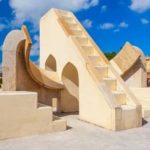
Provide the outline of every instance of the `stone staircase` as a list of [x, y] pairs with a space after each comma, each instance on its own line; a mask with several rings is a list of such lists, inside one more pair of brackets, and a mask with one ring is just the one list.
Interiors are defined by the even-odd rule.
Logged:
[[[79, 23], [73, 15], [72, 16], [69, 12], [61, 11], [57, 11], [58, 15], [63, 19], [66, 25], [69, 29], [72, 34], [72, 36], [74, 36], [78, 42], [82, 50], [85, 56], [86, 54], [88, 58], [98, 75], [98, 79], [101, 81], [102, 79], [107, 85], [111, 91], [113, 95], [116, 99], [118, 104], [123, 105], [127, 105], [127, 97], [124, 91], [122, 90], [118, 90], [117, 85], [117, 79], [109, 75], [109, 69], [110, 69], [108, 64], [104, 64], [104, 63], [101, 59], [100, 55], [99, 54], [95, 49], [88, 36], [83, 29]], [[128, 107], [123, 107], [121, 108], [126, 108], [127, 111]], [[131, 109], [131, 106], [129, 106], [129, 109]], [[132, 108], [135, 109], [135, 107]]]
[[[77, 44], [82, 55], [85, 59], [87, 63], [90, 67], [89, 72], [92, 72], [92, 74], [96, 80], [98, 87], [101, 83], [105, 83], [111, 95], [115, 101], [118, 107], [120, 107], [122, 111], [125, 115], [123, 116], [125, 120], [129, 117], [128, 121], [126, 121], [128, 125], [124, 125], [127, 126], [123, 128], [128, 128], [133, 127], [134, 118], [137, 107], [131, 102], [132, 100], [126, 91], [124, 91], [124, 88], [120, 88], [120, 82], [118, 85], [118, 80], [112, 72], [109, 65], [108, 61], [105, 57], [104, 55], [99, 49], [85, 30], [76, 18], [71, 12], [70, 12], [58, 10], [55, 11], [59, 19], [60, 24], [64, 27], [64, 29], [69, 36], [71, 36], [75, 43]], [[125, 121], [124, 124], [126, 124]]]

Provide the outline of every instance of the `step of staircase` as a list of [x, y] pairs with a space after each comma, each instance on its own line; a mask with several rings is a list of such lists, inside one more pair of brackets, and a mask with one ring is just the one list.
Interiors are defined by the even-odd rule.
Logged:
[[[69, 26], [69, 29], [72, 30], [80, 30], [79, 26], [71, 26], [73, 27]], [[69, 25], [69, 24], [68, 23], [68, 25]]]
[[74, 19], [71, 17], [63, 17], [63, 21], [64, 20], [66, 24], [72, 24], [76, 23]]
[[121, 105], [122, 110], [126, 111], [130, 111], [131, 109], [131, 111], [136, 109], [136, 107], [131, 105]]
[[126, 94], [124, 92], [120, 91], [113, 91], [112, 93], [115, 97], [117, 101], [120, 105], [126, 105]]
[[88, 44], [88, 38], [86, 37], [76, 37], [76, 38], [81, 45], [85, 45]]
[[64, 21], [71, 23], [75, 22], [73, 21], [75, 20], [71, 17], [65, 16], [63, 17]]
[[94, 55], [90, 55], [92, 56], [88, 56], [90, 60], [93, 64], [98, 65], [101, 61], [100, 60], [100, 56]]
[[78, 28], [78, 24], [76, 23], [68, 23], [68, 26], [71, 28], [69, 29]]
[[44, 107], [50, 107], [50, 106], [40, 103], [39, 102], [37, 107], [39, 108]]
[[103, 79], [109, 88], [110, 90], [115, 91], [116, 91], [117, 87], [117, 80], [115, 78], [107, 77], [109, 78], [105, 78]]
[[51, 106], [40, 103], [38, 103], [37, 112], [41, 114], [42, 115], [43, 115], [49, 119], [52, 120], [53, 112], [53, 108]]
[[81, 46], [84, 51], [87, 55], [91, 55], [94, 54], [94, 48], [91, 46]]
[[97, 70], [97, 75], [100, 81], [101, 79], [102, 81], [102, 79], [107, 77], [108, 75], [108, 67], [104, 66], [95, 66], [96, 72]]
[[82, 30], [76, 29], [71, 29], [71, 31], [72, 31], [74, 35], [80, 36], [84, 35], [83, 34]]

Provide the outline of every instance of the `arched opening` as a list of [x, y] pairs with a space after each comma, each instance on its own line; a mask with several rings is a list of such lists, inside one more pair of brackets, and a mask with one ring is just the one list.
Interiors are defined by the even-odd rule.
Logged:
[[51, 71], [55, 71], [56, 72], [57, 71], [57, 67], [56, 60], [51, 54], [47, 59], [45, 65], [45, 69]]
[[67, 63], [64, 68], [62, 74], [62, 80], [65, 86], [65, 88], [61, 93], [61, 111], [64, 112], [78, 112], [79, 110], [79, 79], [78, 72], [76, 68], [73, 64], [69, 63]]
[[[55, 72], [57, 75], [56, 70], [57, 72], [57, 65], [55, 57], [51, 55], [50, 54], [45, 63], [45, 69], [48, 71]], [[57, 97], [53, 97], [51, 100], [51, 105], [53, 109], [54, 112], [57, 112], [58, 110], [58, 103], [59, 105], [58, 101], [58, 97], [56, 98]]]

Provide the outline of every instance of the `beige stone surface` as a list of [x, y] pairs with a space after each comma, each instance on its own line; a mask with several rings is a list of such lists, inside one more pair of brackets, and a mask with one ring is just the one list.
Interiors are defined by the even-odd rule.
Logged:
[[[3, 125], [1, 129], [3, 134], [2, 138], [14, 137], [46, 132], [65, 130], [66, 126], [66, 121], [57, 119], [57, 116], [53, 116], [51, 107], [53, 104], [58, 112], [72, 112], [79, 111], [79, 119], [96, 125], [108, 129], [116, 131], [139, 127], [142, 126], [142, 112], [141, 105], [138, 100], [127, 86], [118, 73], [116, 68], [111, 65], [103, 53], [88, 34], [80, 23], [76, 18], [73, 13], [67, 11], [52, 9], [42, 17], [40, 21], [40, 68], [33, 64], [29, 57], [32, 44], [31, 39], [26, 27], [24, 25], [21, 30], [15, 30], [9, 33], [4, 42], [3, 51], [3, 76], [5, 81], [3, 85], [3, 91], [33, 91], [38, 93], [38, 101], [49, 106], [43, 107], [43, 105], [39, 108], [32, 108], [36, 103], [34, 97], [31, 103], [27, 101], [28, 97], [24, 96], [20, 102], [21, 96], [10, 93], [10, 95], [5, 93], [0, 99], [2, 99], [3, 113], [6, 112], [6, 118], [8, 119], [2, 121]], [[9, 105], [13, 119], [18, 118], [16, 121], [17, 125], [12, 123], [12, 128], [10, 128], [10, 132], [5, 132], [8, 127], [4, 125], [12, 121], [10, 119], [7, 105]], [[8, 100], [13, 97], [14, 104], [11, 109], [11, 102]], [[7, 103], [3, 105], [3, 101], [8, 98]], [[9, 57], [10, 62], [6, 62]], [[17, 104], [19, 107], [16, 108]]]
[[[68, 64], [71, 64], [69, 70], [65, 76], [71, 82], [67, 82], [68, 87], [67, 92], [64, 97], [64, 101], [66, 97], [66, 102], [60, 100], [60, 107], [67, 110], [70, 105], [72, 107], [74, 103], [73, 99], [78, 91], [79, 99], [79, 117], [80, 119], [103, 127], [108, 129], [117, 130], [126, 129], [141, 126], [141, 108], [139, 103], [137, 99], [132, 94], [121, 78], [118, 81], [118, 77], [116, 76], [117, 72], [110, 67], [108, 61], [102, 52], [97, 46], [73, 14], [70, 12], [60, 10], [52, 9], [46, 14], [41, 18], [40, 25], [40, 68], [47, 68], [47, 62], [50, 57], [53, 58], [51, 62], [55, 59], [56, 68], [59, 78], [63, 79], [63, 74], [64, 70]], [[74, 77], [70, 78], [69, 76], [70, 72], [74, 74], [76, 73], [70, 70], [77, 70], [78, 74]], [[79, 84], [76, 84], [77, 75], [78, 77]], [[62, 80], [65, 86], [65, 81]], [[72, 94], [72, 98], [70, 97]]]
[[150, 58], [146, 58], [146, 64], [147, 76], [148, 81], [150, 78]]
[[[26, 44], [28, 39], [23, 31], [15, 30], [8, 34], [4, 42], [3, 51], [3, 87], [2, 87], [4, 91], [34, 91], [38, 93], [38, 98], [39, 102], [41, 102], [47, 104], [51, 106], [52, 100], [56, 97], [59, 101], [59, 94], [60, 90], [63, 87], [61, 82], [57, 80], [57, 75], [54, 73], [50, 71], [44, 71], [41, 73], [40, 69], [35, 66], [29, 59], [29, 57], [26, 61], [25, 57], [25, 53], [29, 53], [27, 52], [31, 50], [27, 48], [28, 51], [26, 51], [25, 44]], [[36, 79], [38, 76], [39, 80], [43, 79], [43, 85], [41, 85], [41, 82]], [[45, 84], [44, 86], [45, 82], [48, 86], [48, 84], [52, 85], [48, 88]], [[27, 65], [29, 60], [30, 62], [30, 66], [26, 65], [26, 63]], [[33, 68], [32, 72], [29, 70]], [[34, 73], [34, 76], [30, 74]], [[10, 40], [12, 44], [8, 44], [10, 43]], [[49, 78], [49, 82], [47, 82], [48, 80]], [[33, 77], [37, 76], [36, 77], [36, 78]], [[17, 43], [15, 42], [18, 41]]]
[[122, 72], [122, 74], [123, 74], [129, 70], [129, 68], [131, 68], [136, 62], [140, 57], [140, 55], [139, 51], [138, 51], [134, 48], [133, 48], [131, 44], [127, 42], [123, 47], [121, 50], [116, 56], [113, 60], [118, 66]]
[[146, 58], [146, 68], [148, 72], [150, 69], [150, 58]]
[[[6, 115], [4, 119], [2, 118], [0, 125], [1, 131], [1, 135], [0, 139], [16, 137], [28, 135], [44, 133], [56, 131], [61, 131], [66, 129], [66, 120], [53, 119], [53, 112], [51, 107], [53, 100], [59, 101], [60, 97], [60, 90], [64, 87], [61, 81], [57, 79], [57, 74], [52, 71], [42, 71], [30, 61], [29, 56], [31, 43], [29, 40], [28, 34], [25, 27], [21, 30], [17, 30], [11, 31], [7, 36], [4, 42], [3, 49], [3, 91], [14, 91], [14, 95], [9, 92], [4, 92], [3, 96], [0, 96], [0, 104], [4, 109], [0, 111], [3, 115], [5, 113]], [[38, 96], [36, 96], [36, 99], [33, 97], [29, 99], [27, 94], [20, 94], [19, 97], [16, 91], [32, 91], [37, 92]], [[39, 107], [35, 110], [36, 109], [32, 107], [36, 104], [37, 106], [37, 101], [43, 103], [50, 106], [43, 107]], [[6, 104], [2, 101], [6, 101], [8, 97], [13, 101], [9, 101], [8, 100]], [[13, 126], [7, 132], [7, 129], [9, 124]], [[20, 109], [25, 111], [20, 113]], [[13, 102], [15, 105], [11, 106]], [[16, 108], [17, 111], [15, 111], [15, 106]], [[20, 98], [22, 100], [17, 100]], [[9, 105], [9, 107], [6, 106]], [[18, 109], [19, 106], [19, 111]], [[5, 127], [6, 124], [6, 129]]]
[[150, 88], [131, 88], [132, 91], [136, 96], [139, 100], [142, 105], [142, 109], [143, 117], [145, 118], [149, 118], [150, 116]]
[[120, 75], [129, 87], [146, 87], [147, 85], [147, 77], [146, 68], [145, 64], [146, 64], [144, 56], [140, 49], [134, 46], [127, 42], [123, 47], [119, 53], [118, 53], [114, 59], [110, 61], [111, 65], [113, 65], [114, 66], [116, 70]]
[[38, 105], [37, 98], [37, 93], [33, 92], [27, 92], [23, 91], [17, 92], [13, 91], [15, 92], [0, 92], [0, 139], [4, 139], [18, 137], [29, 135], [46, 133], [56, 131], [61, 131], [66, 129], [66, 121], [64, 120], [54, 120], [53, 115], [52, 109], [50, 106], [42, 105]]
[[[150, 102], [149, 104], [150, 96], [150, 88], [147, 87], [147, 80], [149, 73], [148, 74], [149, 66], [149, 59], [145, 59], [145, 57], [142, 51], [138, 48], [128, 43], [127, 42], [119, 54], [112, 60], [111, 59], [111, 64], [116, 70], [120, 75], [126, 83], [131, 89], [133, 93], [142, 105], [142, 109], [143, 117], [145, 118], [150, 117]], [[124, 60], [124, 65], [126, 69], [126, 72], [122, 70], [121, 71], [120, 65], [121, 59], [127, 58], [125, 57], [129, 57], [128, 58], [127, 60]], [[136, 51], [138, 57], [137, 58], [134, 54]], [[115, 60], [120, 60], [120, 62]], [[140, 58], [139, 56], [140, 54]], [[135, 56], [135, 58], [133, 57]], [[132, 66], [131, 64], [132, 62]]]

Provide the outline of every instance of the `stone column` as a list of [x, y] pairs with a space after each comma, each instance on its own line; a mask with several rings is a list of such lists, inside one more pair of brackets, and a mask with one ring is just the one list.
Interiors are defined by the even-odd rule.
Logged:
[[2, 65], [3, 81], [2, 89], [5, 91], [16, 91], [17, 85], [17, 57], [17, 51], [21, 42], [24, 40], [24, 36], [22, 32], [18, 30], [13, 30], [15, 31], [10, 32], [5, 39], [4, 43], [3, 44], [3, 52]]

